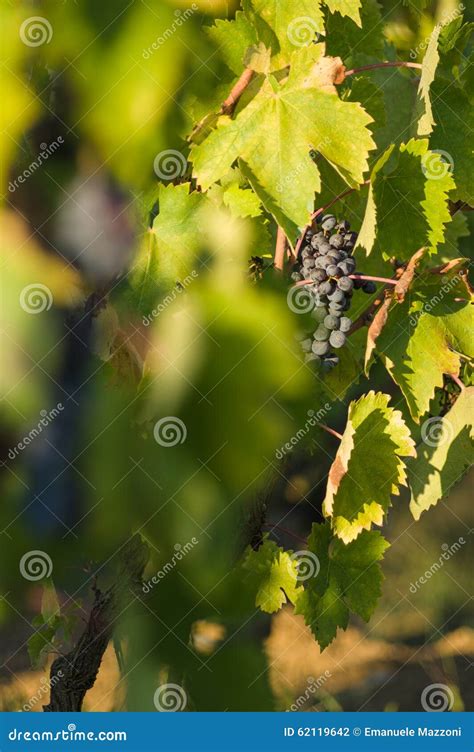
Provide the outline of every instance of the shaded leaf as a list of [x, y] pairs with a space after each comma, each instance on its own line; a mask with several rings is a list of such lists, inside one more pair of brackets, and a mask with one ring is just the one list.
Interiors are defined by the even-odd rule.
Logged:
[[411, 491], [410, 510], [417, 521], [423, 512], [435, 505], [450, 492], [453, 486], [459, 481], [472, 463], [473, 451], [474, 387], [469, 387], [461, 392], [454, 405], [444, 417], [428, 418], [422, 426], [422, 442], [418, 449], [418, 458], [409, 464], [409, 482]]
[[304, 590], [298, 598], [294, 613], [303, 614], [306, 624], [310, 627], [322, 650], [330, 644], [336, 635], [338, 627], [346, 630], [351, 610], [368, 621], [375, 608], [381, 593], [381, 585], [383, 578], [379, 562], [389, 544], [377, 531], [364, 531], [357, 540], [346, 545], [340, 540], [333, 537], [329, 522], [320, 525], [314, 524], [308, 540], [308, 551], [319, 560], [319, 573], [305, 581]]

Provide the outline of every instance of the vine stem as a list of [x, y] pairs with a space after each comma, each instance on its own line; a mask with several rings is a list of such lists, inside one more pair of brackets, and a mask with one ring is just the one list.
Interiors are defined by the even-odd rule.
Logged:
[[461, 391], [465, 391], [465, 387], [462, 381], [457, 375], [453, 373], [449, 373], [448, 375], [456, 384], [460, 389]]
[[250, 68], [245, 68], [241, 75], [222, 104], [221, 109], [221, 114], [231, 114], [239, 99], [251, 81], [254, 75], [254, 71]]
[[324, 430], [330, 434], [341, 440], [343, 439], [343, 436], [338, 432], [326, 425], [322, 423], [318, 423], [319, 426]]
[[[389, 285], [394, 285], [394, 286], [398, 283], [398, 279], [393, 279], [376, 276], [359, 274], [352, 274], [348, 277], [354, 280], [373, 281], [377, 281]], [[294, 286], [295, 287], [314, 284], [314, 280], [302, 280], [295, 283]]]
[[363, 66], [345, 71], [345, 77], [352, 75], [365, 71], [382, 68], [392, 68], [396, 67], [407, 68], [422, 69], [422, 65], [418, 63], [414, 63], [406, 61], [397, 61], [393, 62], [384, 62]]
[[358, 280], [373, 281], [380, 282], [385, 284], [398, 285], [398, 280], [377, 276], [368, 275], [360, 274], [352, 274], [348, 276], [354, 280]]
[[275, 268], [280, 271], [283, 271], [284, 267], [286, 252], [287, 239], [285, 234], [281, 227], [278, 225], [276, 240], [274, 263]]
[[271, 528], [273, 530], [277, 530], [282, 532], [305, 544], [308, 543], [306, 539], [297, 535], [290, 530], [280, 525], [271, 523], [264, 523], [264, 527]]
[[[359, 188], [350, 188], [335, 197], [325, 205], [319, 208], [311, 214], [311, 219], [312, 221], [316, 218], [327, 209], [335, 203], [353, 192]], [[298, 240], [294, 252], [296, 258], [300, 248], [304, 240], [305, 234], [312, 224], [307, 224], [303, 229]], [[360, 187], [365, 186], [370, 184], [370, 180], [365, 180]]]

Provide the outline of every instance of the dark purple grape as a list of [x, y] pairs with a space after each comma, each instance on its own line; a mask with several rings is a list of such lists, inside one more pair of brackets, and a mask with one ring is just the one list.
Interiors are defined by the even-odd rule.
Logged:
[[370, 281], [363, 281], [362, 288], [364, 292], [368, 294], [372, 294], [376, 292], [376, 286], [375, 282], [368, 280]]
[[329, 338], [331, 332], [330, 331], [322, 322], [315, 331], [313, 336], [316, 341], [327, 341]]
[[315, 340], [312, 345], [312, 352], [317, 355], [320, 356], [324, 355], [329, 352], [330, 347], [328, 341], [317, 341]]
[[310, 278], [316, 282], [321, 282], [326, 280], [327, 279], [327, 275], [325, 271], [323, 269], [319, 268], [315, 268], [310, 274]]
[[300, 342], [301, 349], [305, 352], [309, 352], [311, 351], [312, 343], [312, 339], [310, 338], [306, 338]]
[[352, 290], [354, 286], [354, 282], [351, 278], [346, 276], [341, 276], [337, 283], [339, 288], [344, 292], [348, 292]]
[[336, 218], [332, 215], [328, 214], [329, 215], [324, 215], [322, 218], [321, 225], [322, 229], [328, 232], [334, 229], [337, 223], [337, 222]]
[[339, 222], [338, 223], [336, 227], [341, 233], [346, 232], [348, 232], [350, 228], [350, 224], [347, 220], [343, 220]]
[[344, 302], [345, 298], [345, 293], [341, 290], [338, 287], [334, 292], [329, 295], [328, 298], [331, 302], [337, 303], [341, 303]]
[[343, 316], [345, 317], [341, 317], [340, 321], [340, 325], [339, 327], [341, 332], [345, 333], [349, 331], [352, 325], [352, 322], [350, 318]]
[[337, 265], [333, 264], [331, 264], [327, 266], [326, 271], [329, 276], [333, 277], [337, 275], [337, 274], [340, 270], [338, 269]]
[[335, 330], [339, 329], [339, 319], [338, 317], [331, 314], [329, 314], [324, 320], [324, 325], [326, 329], [331, 330]]
[[344, 238], [339, 234], [333, 234], [329, 240], [330, 245], [337, 249], [341, 249], [343, 247], [344, 243]]
[[346, 335], [341, 331], [332, 331], [329, 339], [330, 345], [336, 349], [343, 347], [346, 341]]
[[321, 283], [319, 289], [320, 293], [326, 295], [328, 295], [332, 293], [336, 288], [336, 284], [335, 282], [331, 280], [327, 280], [327, 281]]
[[320, 243], [318, 251], [319, 250], [320, 255], [325, 255], [331, 251], [332, 250], [333, 250], [329, 244], [325, 241], [324, 241]]
[[291, 275], [291, 280], [295, 282], [300, 281], [304, 278], [303, 277], [299, 272], [293, 272]]

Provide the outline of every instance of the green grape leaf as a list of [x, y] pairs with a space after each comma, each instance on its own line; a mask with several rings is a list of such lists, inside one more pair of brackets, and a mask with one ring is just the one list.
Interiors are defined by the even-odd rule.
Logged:
[[439, 287], [424, 301], [418, 301], [413, 306], [407, 301], [401, 304], [395, 304], [389, 313], [387, 322], [376, 340], [375, 345], [393, 379], [399, 386], [406, 400], [413, 419], [418, 422], [428, 409], [436, 388], [443, 387], [443, 373], [459, 374], [460, 364], [459, 352], [472, 357], [474, 353], [474, 345], [471, 333], [473, 329], [473, 313], [470, 305], [459, 308], [459, 304], [451, 300], [449, 283], [445, 285], [446, 291]]
[[[273, 76], [261, 79], [259, 91], [232, 121], [228, 116], [221, 118], [218, 127], [200, 144], [193, 147], [191, 154], [196, 179], [204, 190], [217, 181], [227, 172], [235, 160], [239, 158], [247, 165], [261, 189], [257, 194], [267, 208], [278, 219], [281, 213], [293, 224], [302, 227], [307, 223], [314, 204], [314, 193], [320, 190], [320, 177], [318, 169], [311, 156], [311, 150], [317, 150], [343, 173], [349, 183], [361, 183], [367, 166], [368, 151], [374, 146], [367, 124], [372, 120], [358, 103], [341, 101], [335, 92], [323, 90], [321, 81], [307, 64], [314, 61], [314, 51], [301, 50], [294, 58], [295, 63], [287, 80], [279, 84]], [[352, 128], [346, 128], [349, 121]]]
[[[317, 34], [324, 32], [324, 19], [319, 0], [294, 0], [290, 3], [286, 0], [247, 0], [246, 6], [270, 28], [278, 45], [278, 50], [271, 44], [273, 54], [281, 53], [278, 58], [280, 66], [289, 61], [290, 55], [295, 49], [312, 44]], [[268, 46], [268, 37], [261, 40]]]
[[341, 16], [351, 18], [358, 27], [362, 28], [361, 15], [360, 11], [361, 5], [361, 0], [325, 0], [325, 4], [332, 13], [338, 12]]
[[383, 577], [379, 563], [389, 543], [376, 531], [365, 531], [354, 541], [347, 545], [333, 536], [329, 522], [322, 524], [313, 524], [312, 531], [308, 539], [308, 553], [317, 559], [319, 566], [316, 575], [305, 580], [303, 592], [299, 595], [295, 608], [295, 613], [303, 615], [306, 623], [311, 629], [322, 650], [330, 644], [336, 635], [338, 627], [346, 630], [351, 610], [367, 622], [375, 608], [380, 595]]
[[326, 54], [341, 57], [344, 62], [358, 60], [364, 63], [369, 55], [378, 58], [382, 58], [384, 45], [383, 26], [379, 3], [375, 0], [363, 0], [359, 3], [361, 24], [355, 25], [348, 14], [345, 15], [340, 11], [328, 16], [326, 23]]
[[448, 193], [455, 187], [449, 166], [440, 155], [429, 150], [427, 139], [413, 140], [399, 147], [391, 146], [379, 159], [372, 170], [369, 194], [364, 220], [358, 240], [358, 246], [364, 248], [368, 254], [375, 248], [387, 258], [395, 256], [400, 260], [407, 260], [420, 248], [426, 246], [429, 252], [434, 253], [438, 245], [444, 241], [445, 227], [451, 219], [448, 204]]
[[431, 133], [435, 123], [433, 116], [430, 98], [430, 87], [435, 78], [435, 74], [439, 60], [438, 45], [438, 41], [441, 27], [438, 23], [434, 28], [430, 36], [425, 55], [423, 59], [422, 68], [418, 89], [417, 109], [418, 123], [418, 127], [417, 132], [419, 136], [424, 136]]
[[159, 210], [154, 220], [152, 228], [145, 233], [140, 251], [130, 275], [130, 282], [139, 311], [148, 313], [156, 299], [158, 291], [172, 288], [177, 282], [181, 282], [195, 269], [196, 257], [201, 245], [205, 222], [205, 207], [207, 200], [201, 193], [190, 193], [189, 182], [179, 185], [159, 185], [157, 196]]
[[216, 19], [215, 25], [206, 29], [207, 33], [217, 46], [226, 64], [231, 71], [239, 77], [244, 67], [244, 57], [249, 47], [257, 44], [258, 40], [257, 34], [255, 29], [242, 11], [238, 11], [232, 21]]
[[234, 217], [256, 217], [260, 215], [262, 211], [262, 206], [256, 194], [252, 190], [241, 188], [237, 183], [233, 183], [223, 191], [223, 203], [229, 210]]
[[473, 143], [472, 134], [474, 130], [474, 109], [465, 90], [444, 79], [438, 79], [433, 82], [431, 90], [433, 118], [436, 124], [430, 137], [430, 149], [440, 152], [444, 159], [445, 164], [451, 164], [455, 183], [454, 189], [451, 199], [464, 201], [472, 205], [474, 201]]
[[294, 604], [302, 589], [298, 582], [298, 561], [291, 557], [291, 553], [280, 548], [272, 541], [266, 540], [257, 550], [249, 549], [243, 565], [245, 570], [250, 571], [251, 587], [256, 588], [255, 605], [267, 613], [273, 613], [277, 611], [288, 601]]
[[473, 419], [474, 415], [474, 387], [468, 387], [461, 392], [454, 405], [444, 417], [428, 418], [421, 427], [422, 441], [418, 449], [418, 459], [409, 464], [409, 481], [411, 492], [410, 509], [414, 518], [418, 520], [423, 512], [435, 505], [450, 492], [453, 487], [472, 464], [474, 431]]
[[391, 495], [399, 493], [398, 485], [406, 485], [405, 465], [401, 457], [415, 456], [415, 446], [401, 413], [388, 406], [390, 395], [371, 391], [358, 400], [350, 404], [347, 423], [338, 451], [329, 472], [326, 495], [323, 504], [323, 513], [331, 519], [331, 526], [335, 534], [346, 543], [352, 541], [364, 530], [370, 530], [372, 524], [381, 525], [391, 502]]

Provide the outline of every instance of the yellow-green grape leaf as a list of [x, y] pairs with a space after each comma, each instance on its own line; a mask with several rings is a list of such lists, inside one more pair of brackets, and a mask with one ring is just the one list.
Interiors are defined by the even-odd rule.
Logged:
[[351, 610], [367, 622], [374, 610], [380, 596], [383, 577], [379, 562], [389, 544], [378, 531], [365, 531], [354, 541], [346, 545], [341, 540], [334, 538], [329, 521], [324, 524], [314, 524], [308, 540], [308, 552], [319, 561], [319, 566], [316, 575], [305, 580], [304, 589], [296, 601], [295, 613], [303, 615], [306, 623], [310, 628], [322, 650], [330, 644], [336, 635], [338, 628], [347, 629]]
[[388, 406], [390, 395], [371, 391], [358, 400], [350, 404], [347, 423], [337, 454], [330, 469], [323, 511], [326, 516], [331, 518], [331, 526], [335, 534], [346, 543], [352, 541], [364, 530], [370, 530], [372, 524], [381, 525], [391, 503], [391, 495], [399, 493], [399, 485], [406, 485], [405, 465], [401, 457], [415, 456], [415, 446], [401, 413]]
[[241, 188], [237, 183], [233, 183], [223, 191], [223, 203], [229, 210], [234, 217], [256, 217], [260, 215], [262, 210], [261, 204], [257, 196], [252, 190]]
[[459, 308], [460, 304], [449, 300], [449, 290], [446, 294], [439, 289], [418, 310], [411, 308], [408, 302], [395, 305], [389, 313], [388, 320], [376, 341], [376, 349], [383, 356], [383, 360], [393, 379], [399, 386], [406, 400], [413, 419], [418, 422], [427, 411], [436, 389], [443, 386], [443, 374], [450, 373], [459, 374], [460, 358], [457, 352], [474, 357], [474, 342], [472, 334], [474, 322], [472, 307], [468, 305]]
[[[314, 205], [315, 192], [320, 191], [320, 178], [319, 171], [310, 154], [314, 149], [345, 174], [347, 182], [361, 183], [367, 166], [368, 151], [375, 146], [367, 126], [372, 119], [358, 103], [341, 101], [336, 93], [322, 89], [315, 76], [308, 69], [304, 79], [301, 67], [296, 66], [286, 81], [280, 84], [273, 76], [262, 78], [258, 92], [233, 120], [228, 117], [221, 118], [217, 128], [201, 143], [193, 147], [190, 158], [193, 164], [193, 174], [204, 191], [225, 175], [235, 160], [239, 158], [247, 165], [261, 190], [257, 192], [264, 205], [277, 218], [282, 213], [291, 224], [301, 227], [306, 224]], [[302, 55], [305, 61], [311, 61], [310, 55]]]
[[435, 123], [433, 116], [430, 98], [430, 87], [434, 80], [437, 66], [439, 61], [438, 42], [441, 27], [438, 23], [433, 30], [430, 36], [426, 52], [423, 59], [422, 68], [418, 89], [418, 99], [417, 103], [418, 115], [418, 127], [417, 132], [419, 136], [424, 136], [430, 134]]
[[256, 31], [250, 22], [242, 11], [238, 11], [232, 21], [216, 19], [215, 25], [206, 30], [208, 34], [217, 46], [221, 55], [229, 69], [239, 77], [244, 67], [244, 57], [249, 47], [257, 44], [258, 40]]
[[256, 587], [255, 605], [267, 613], [273, 613], [277, 611], [288, 601], [294, 604], [298, 596], [302, 592], [302, 588], [298, 583], [298, 561], [291, 557], [291, 553], [279, 548], [273, 541], [265, 540], [258, 550], [249, 549], [244, 562], [244, 569], [250, 572], [254, 587]]
[[396, 256], [400, 260], [407, 260], [422, 247], [426, 247], [430, 253], [436, 252], [437, 246], [444, 241], [445, 229], [451, 218], [448, 205], [448, 195], [454, 186], [451, 168], [441, 154], [429, 150], [427, 139], [412, 139], [406, 144], [389, 147], [376, 163], [372, 171], [368, 202], [357, 245], [364, 248], [367, 254], [375, 249], [386, 257]]
[[361, 0], [325, 0], [325, 4], [329, 9], [333, 13], [337, 11], [343, 16], [346, 16], [350, 18], [360, 27], [362, 26], [360, 12], [361, 4]]
[[447, 495], [471, 465], [473, 460], [474, 387], [468, 387], [461, 392], [454, 405], [444, 417], [429, 418], [422, 424], [421, 431], [422, 441], [418, 448], [418, 458], [409, 465], [409, 481], [411, 492], [410, 509], [414, 518], [418, 520], [423, 512], [435, 505]]
[[319, 0], [275, 0], [248, 0], [247, 8], [252, 9], [255, 14], [266, 23], [273, 33], [280, 49], [272, 49], [273, 54], [281, 52], [281, 64], [289, 60], [289, 56], [295, 49], [311, 45], [316, 38], [317, 33], [324, 33], [324, 19]]

